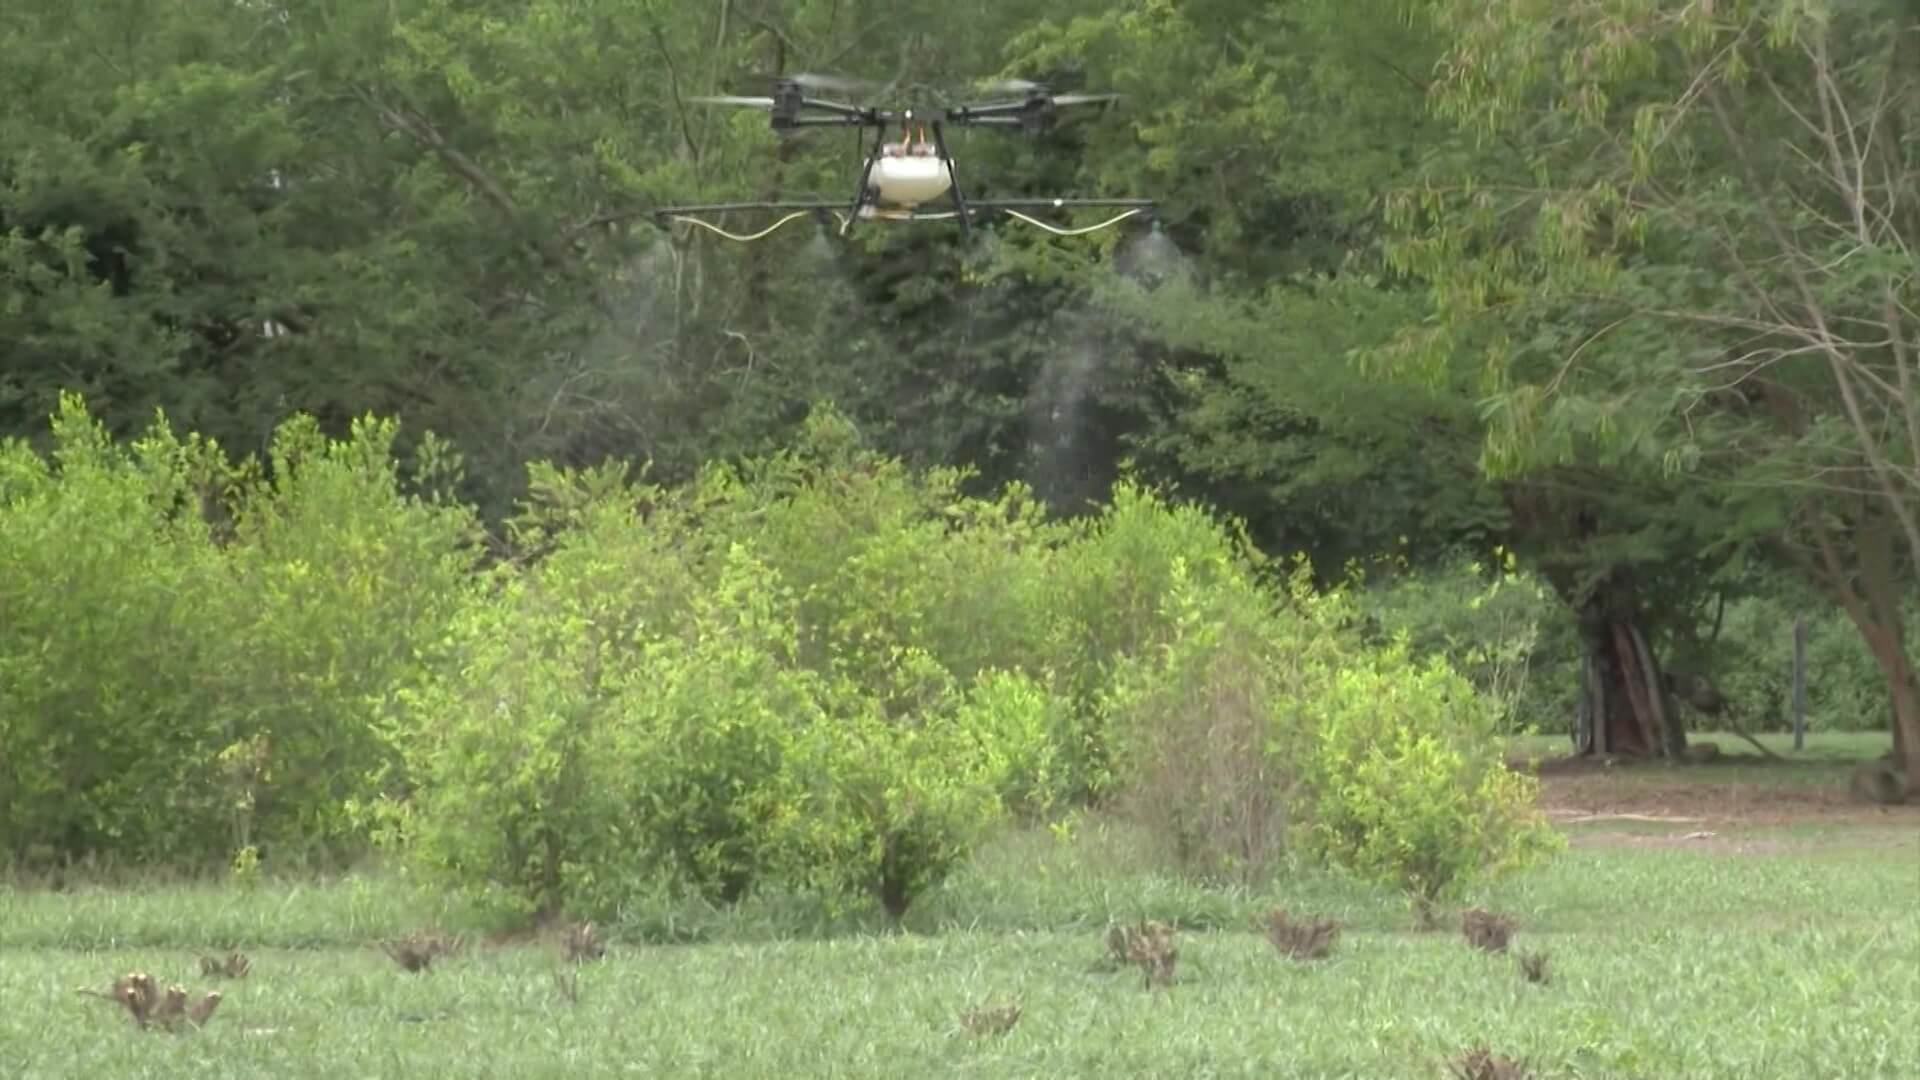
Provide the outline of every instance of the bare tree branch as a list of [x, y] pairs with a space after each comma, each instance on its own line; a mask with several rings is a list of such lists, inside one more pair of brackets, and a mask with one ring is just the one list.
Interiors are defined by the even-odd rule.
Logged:
[[[1735, 159], [1745, 173], [1760, 208], [1760, 218], [1786, 261], [1786, 272], [1807, 317], [1806, 335], [1812, 343], [1821, 344], [1845, 413], [1862, 444], [1882, 494], [1905, 535], [1916, 562], [1920, 562], [1920, 527], [1908, 492], [1902, 491], [1896, 475], [1884, 458], [1864, 411], [1855, 382], [1856, 367], [1844, 351], [1833, 346], [1834, 338], [1828, 329], [1825, 308], [1793, 256], [1799, 251], [1776, 214], [1762, 199], [1767, 190], [1752, 160], [1751, 153], [1734, 124], [1722, 95], [1716, 90], [1709, 94], [1712, 110]], [[1844, 187], [1845, 173], [1843, 169], [1835, 174]], [[1823, 100], [1823, 117], [1833, 112]], [[1839, 142], [1829, 134], [1822, 141]]]

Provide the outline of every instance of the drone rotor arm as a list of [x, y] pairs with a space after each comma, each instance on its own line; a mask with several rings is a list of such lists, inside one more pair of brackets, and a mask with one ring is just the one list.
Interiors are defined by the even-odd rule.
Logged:
[[892, 117], [887, 114], [867, 112], [820, 116], [802, 116], [783, 121], [781, 126], [794, 127], [862, 127], [877, 126], [884, 127], [892, 122]]
[[800, 108], [818, 110], [851, 120], [856, 118], [869, 123], [875, 122], [884, 115], [874, 108], [855, 106], [833, 101], [809, 98], [801, 98]]
[[763, 96], [713, 95], [702, 95], [700, 96], [689, 96], [685, 100], [693, 103], [743, 106], [747, 107], [772, 108], [777, 104], [775, 98]]
[[999, 119], [1018, 121], [1022, 116], [1035, 108], [1035, 99], [1028, 100], [953, 106], [946, 110], [945, 119], [952, 123], [973, 124], [989, 122]]
[[1017, 118], [1023, 120], [1047, 113], [1057, 108], [1112, 103], [1122, 96], [1115, 93], [1084, 94], [1078, 93], [1054, 95], [1042, 88], [1036, 87], [1022, 99], [955, 106], [948, 110], [948, 118], [960, 123], [979, 123], [997, 118]]
[[982, 93], [999, 94], [1016, 94], [1027, 95], [1035, 93], [1045, 93], [1046, 89], [1044, 85], [1035, 81], [1021, 78], [976, 80], [972, 85], [974, 89]]

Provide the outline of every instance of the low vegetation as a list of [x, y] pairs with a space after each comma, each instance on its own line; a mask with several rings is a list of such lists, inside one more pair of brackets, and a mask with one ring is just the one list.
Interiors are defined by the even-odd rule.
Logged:
[[[1090, 819], [1077, 833], [1023, 828], [990, 841], [908, 914], [908, 933], [884, 933], [884, 920], [822, 927], [791, 906], [702, 914], [696, 901], [633, 910], [605, 928], [603, 959], [575, 966], [561, 953], [569, 930], [479, 936], [409, 974], [374, 945], [439, 936], [465, 919], [452, 899], [385, 873], [328, 879], [263, 877], [254, 885], [155, 881], [145, 890], [81, 883], [0, 891], [0, 994], [16, 1005], [0, 1017], [0, 1049], [12, 1076], [269, 1073], [295, 1080], [393, 1069], [430, 1080], [470, 1075], [474, 1059], [530, 1077], [623, 1075], [625, 1070], [873, 1077], [969, 1071], [1087, 1077], [1118, 1073], [1442, 1080], [1475, 1052], [1520, 1062], [1539, 1080], [1683, 1075], [1711, 1080], [1780, 1073], [1805, 1060], [1836, 1080], [1901, 1077], [1920, 1049], [1907, 1006], [1920, 992], [1908, 945], [1920, 931], [1911, 900], [1911, 871], [1885, 854], [1910, 839], [1911, 824], [1815, 818], [1789, 827], [1712, 823], [1753, 850], [1679, 839], [1695, 826], [1640, 823], [1631, 844], [1602, 824], [1567, 826], [1575, 846], [1556, 860], [1471, 891], [1462, 903], [1523, 918], [1514, 950], [1552, 949], [1555, 979], [1535, 985], [1452, 934], [1410, 932], [1396, 898], [1337, 874], [1297, 867], [1252, 890], [1174, 880], [1147, 870], [1158, 846], [1140, 827]], [[132, 971], [224, 998], [205, 1027], [141, 1033], [120, 1007], [76, 994]], [[1109, 963], [1105, 926], [1148, 931], [1164, 925], [1180, 955], [1170, 983], [1147, 990], [1142, 967]], [[1279, 905], [1299, 924], [1338, 919], [1338, 947], [1315, 962], [1277, 960], [1264, 920]], [[198, 958], [242, 948], [252, 963], [244, 980], [196, 978]], [[1769, 1008], [1806, 1018], [1790, 1025], [1753, 1022]], [[1685, 770], [1668, 784], [1713, 783]]]
[[[267, 469], [158, 426], [141, 442], [115, 444], [74, 400], [56, 421], [50, 457], [14, 443], [0, 455], [4, 539], [28, 555], [0, 570], [20, 618], [0, 627], [8, 781], [0, 808], [15, 883], [0, 891], [0, 991], [14, 1001], [83, 986], [160, 1040], [108, 1035], [106, 1011], [30, 1006], [0, 1019], [0, 1043], [17, 1073], [174, 1071], [188, 1056], [293, 1077], [405, 1067], [410, 1076], [458, 1075], [438, 1031], [517, 1075], [591, 1074], [594, 1062], [795, 1074], [1022, 1067], [1067, 1076], [1133, 1071], [1347, 1076], [1518, 1075], [1742, 1075], [1816, 1057], [1842, 1077], [1882, 1075], [1916, 1051], [1897, 1007], [1919, 990], [1890, 953], [1914, 927], [1908, 881], [1877, 849], [1844, 843], [1756, 860], [1566, 845], [1598, 811], [1549, 826], [1541, 783], [1586, 792], [1581, 774], [1535, 776], [1500, 695], [1406, 633], [1380, 631], [1376, 592], [1317, 584], [1304, 566], [1263, 561], [1229, 525], [1150, 489], [1122, 484], [1098, 514], [1050, 520], [1021, 489], [967, 495], [961, 474], [915, 470], [863, 448], [843, 419], [823, 411], [800, 446], [663, 487], [608, 469], [533, 469], [531, 497], [498, 537], [434, 486], [458, 466], [430, 443], [403, 455], [390, 425], [364, 423], [344, 442], [289, 424]], [[1735, 755], [1610, 781], [1615, 795], [1699, 781], [1739, 792], [1837, 792], [1871, 746], [1836, 738], [1796, 764]], [[1789, 969], [1807, 1003], [1843, 992], [1858, 1006], [1846, 1038], [1815, 1025], [1707, 1041], [1783, 992], [1761, 975]], [[1427, 927], [1458, 919], [1465, 939], [1409, 930], [1409, 904]], [[50, 776], [74, 797], [46, 800]]]
[[430, 444], [403, 458], [392, 425], [362, 424], [348, 441], [327, 441], [305, 420], [286, 427], [264, 466], [158, 424], [138, 443], [117, 445], [73, 398], [54, 423], [52, 457], [7, 448], [5, 541], [34, 557], [7, 564], [5, 587], [22, 616], [0, 630], [6, 701], [9, 788], [0, 812], [10, 856], [30, 864], [89, 857], [176, 866], [328, 866], [384, 850], [423, 883], [454, 890], [505, 927], [558, 917], [607, 918], [655, 890], [725, 907], [764, 891], [808, 897], [824, 911], [875, 909], [897, 922], [1000, 828], [1106, 805], [1142, 824], [1183, 873], [1256, 882], [1296, 850], [1431, 904], [1475, 880], [1524, 866], [1554, 850], [1525, 778], [1504, 768], [1497, 710], [1443, 662], [1363, 639], [1347, 596], [1263, 563], [1223, 522], [1126, 484], [1099, 515], [1048, 521], [1023, 489], [967, 496], [959, 472], [917, 471], [863, 448], [844, 419], [823, 411], [799, 446], [663, 488], [611, 467], [581, 472], [535, 467], [523, 509], [490, 546], [470, 513], [435, 493], [457, 464]]

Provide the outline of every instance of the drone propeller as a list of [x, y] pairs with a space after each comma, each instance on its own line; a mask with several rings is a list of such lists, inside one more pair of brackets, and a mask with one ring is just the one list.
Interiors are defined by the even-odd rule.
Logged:
[[981, 93], [996, 94], [1030, 94], [1035, 92], [1046, 93], [1046, 88], [1043, 84], [1030, 80], [1017, 78], [978, 80], [971, 84], [974, 90]]
[[1112, 93], [1086, 94], [1080, 93], [1054, 94], [1046, 84], [1022, 78], [1008, 78], [1004, 79], [983, 80], [973, 85], [978, 92], [990, 94], [1015, 94], [1030, 98], [1035, 97], [1045, 98], [1056, 106], [1100, 103], [1118, 100], [1120, 95]]
[[789, 82], [805, 88], [840, 94], [854, 94], [871, 93], [880, 89], [880, 84], [867, 80], [827, 74], [809, 73], [795, 73], [795, 74], [771, 77], [774, 82]]

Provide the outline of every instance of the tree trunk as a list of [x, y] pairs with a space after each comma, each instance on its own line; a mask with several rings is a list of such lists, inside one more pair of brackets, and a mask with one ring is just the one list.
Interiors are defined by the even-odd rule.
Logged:
[[1680, 753], [1684, 748], [1684, 734], [1668, 719], [1673, 716], [1653, 652], [1646, 636], [1632, 619], [1606, 619], [1588, 636], [1582, 721], [1590, 727], [1575, 738], [1579, 754], [1650, 756]]
[[1912, 721], [1903, 717], [1900, 710], [1900, 702], [1896, 699], [1892, 704], [1890, 721], [1893, 735], [1893, 759], [1898, 762], [1905, 762], [1911, 776], [1912, 762], [1909, 756], [1916, 744], [1916, 740], [1908, 735], [1908, 731], [1912, 726]]
[[1920, 790], [1920, 682], [1904, 647], [1902, 627], [1897, 623], [1890, 625], [1875, 620], [1864, 607], [1849, 605], [1848, 611], [1866, 642], [1886, 683], [1891, 703], [1891, 723], [1895, 764], [1905, 773], [1909, 792]]
[[1908, 676], [1899, 684], [1903, 689], [1895, 694], [1894, 744], [1895, 760], [1904, 774], [1909, 797], [1920, 796], [1920, 692], [1909, 664]]
[[1817, 524], [1813, 528], [1821, 561], [1814, 565], [1816, 579], [1839, 601], [1863, 639], [1880, 670], [1888, 690], [1892, 714], [1891, 724], [1896, 765], [1904, 772], [1909, 792], [1920, 790], [1920, 680], [1905, 643], [1902, 603], [1905, 582], [1896, 567], [1891, 526], [1882, 515], [1874, 514], [1869, 507], [1846, 536], [1851, 550], [1844, 554], [1831, 531]]

